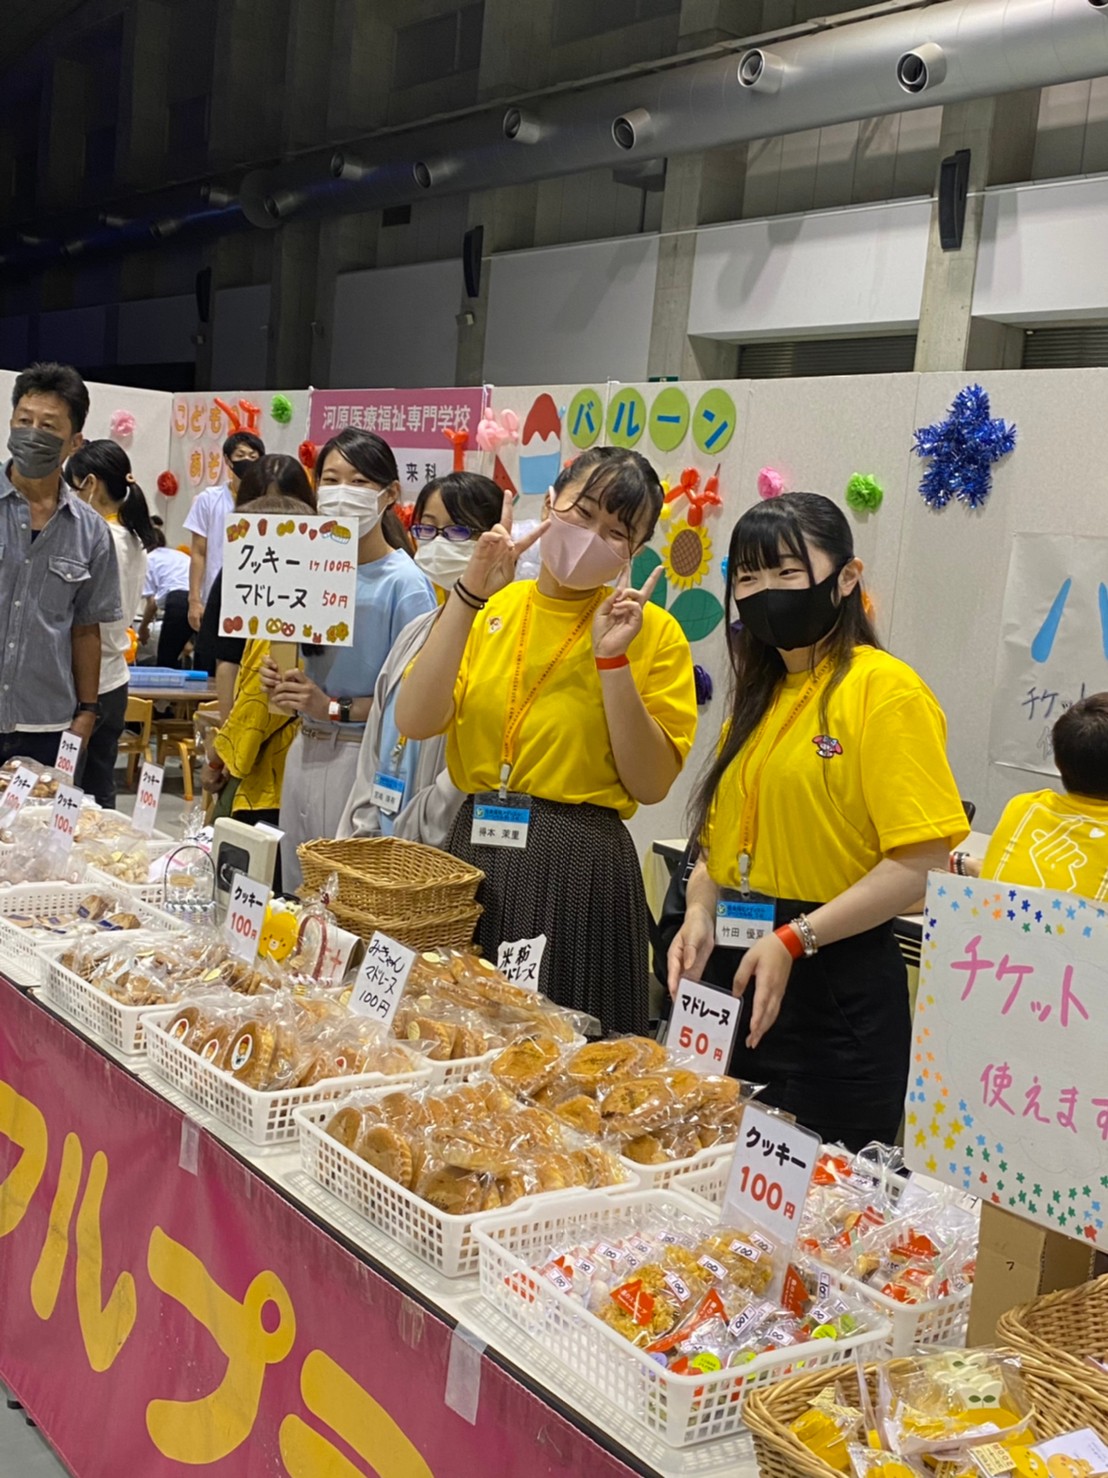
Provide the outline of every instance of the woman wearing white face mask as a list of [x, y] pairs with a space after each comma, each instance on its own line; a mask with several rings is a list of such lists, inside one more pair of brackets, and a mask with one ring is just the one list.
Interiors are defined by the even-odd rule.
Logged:
[[[402, 682], [395, 712], [401, 732], [420, 740], [445, 731], [450, 778], [467, 795], [450, 836], [450, 850], [485, 870], [478, 942], [492, 959], [502, 943], [547, 936], [539, 986], [553, 999], [598, 1016], [607, 1031], [644, 1031], [648, 1024], [647, 910], [638, 860], [623, 819], [665, 797], [680, 771], [696, 733], [696, 698], [689, 646], [673, 618], [650, 600], [657, 574], [639, 592], [623, 584], [631, 560], [653, 533], [664, 495], [653, 467], [636, 452], [599, 447], [583, 454], [561, 474], [550, 496], [550, 518], [517, 543], [511, 535], [511, 500], [506, 496], [500, 524], [481, 538], [422, 650]], [[514, 582], [518, 558], [542, 534], [539, 580]]]
[[271, 660], [263, 673], [263, 683], [276, 706], [301, 717], [301, 730], [287, 757], [280, 811], [282, 871], [285, 891], [294, 891], [303, 877], [295, 850], [302, 842], [336, 835], [356, 773], [363, 732], [373, 706], [373, 690], [383, 664], [398, 635], [414, 618], [437, 607], [432, 585], [409, 556], [407, 538], [392, 507], [399, 494], [398, 468], [389, 445], [374, 433], [349, 428], [324, 445], [316, 464], [318, 512], [357, 528], [358, 576], [352, 647], [304, 647], [303, 668], [281, 673]]
[[[444, 737], [409, 743], [399, 732], [395, 718], [396, 697], [405, 671], [423, 646], [439, 614], [438, 610], [418, 617], [399, 636], [380, 673], [374, 691], [374, 702], [362, 740], [357, 775], [338, 832], [339, 838], [390, 835], [445, 848], [464, 795], [453, 785], [446, 767]], [[431, 579], [444, 601], [468, 566], [476, 539], [499, 522], [504, 494], [490, 478], [462, 470], [428, 482], [417, 497], [410, 532], [416, 543], [416, 564]]]

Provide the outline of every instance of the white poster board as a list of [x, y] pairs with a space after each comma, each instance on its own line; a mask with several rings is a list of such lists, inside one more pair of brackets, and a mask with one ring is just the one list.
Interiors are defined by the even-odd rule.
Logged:
[[335, 646], [352, 646], [356, 598], [358, 530], [356, 520], [339, 520], [321, 515], [241, 514], [232, 515], [226, 527], [220, 626], [223, 635]]
[[906, 1111], [905, 1154], [909, 1166], [1048, 1228], [1105, 1247], [1108, 1204], [1108, 1080], [1103, 1059], [1108, 1018], [1108, 911], [1079, 896], [930, 874]]
[[1001, 640], [994, 691], [990, 735], [990, 759], [996, 764], [1047, 775], [1058, 775], [1052, 757], [1051, 728], [1072, 702], [1108, 686], [1108, 538], [1055, 534], [1018, 534], [1013, 538], [1003, 604]]

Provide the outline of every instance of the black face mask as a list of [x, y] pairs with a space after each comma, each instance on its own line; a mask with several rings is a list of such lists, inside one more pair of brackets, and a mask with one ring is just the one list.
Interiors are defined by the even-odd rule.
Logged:
[[246, 458], [230, 462], [231, 472], [240, 483], [243, 477], [249, 469], [255, 465], [254, 460]]
[[787, 651], [816, 645], [831, 633], [839, 617], [840, 608], [834, 598], [840, 571], [835, 571], [822, 581], [805, 589], [767, 589], [737, 600], [738, 614], [744, 628], [754, 637], [768, 646]]

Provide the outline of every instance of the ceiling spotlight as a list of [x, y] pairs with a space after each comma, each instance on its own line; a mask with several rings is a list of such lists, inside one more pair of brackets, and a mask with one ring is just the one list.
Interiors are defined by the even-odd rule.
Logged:
[[901, 88], [909, 94], [919, 94], [942, 83], [946, 75], [947, 68], [946, 57], [941, 47], [933, 43], [927, 43], [901, 56], [896, 67], [897, 80]]
[[502, 120], [502, 132], [506, 140], [523, 144], [532, 144], [538, 141], [542, 132], [541, 123], [537, 116], [526, 112], [518, 107], [512, 106], [507, 109]]
[[781, 87], [785, 74], [785, 64], [776, 54], [757, 48], [751, 48], [740, 57], [737, 74], [739, 83], [744, 88], [770, 94], [776, 93]]
[[612, 126], [612, 137], [617, 146], [628, 152], [651, 138], [654, 133], [654, 125], [649, 111], [640, 108], [632, 110], [614, 120]]

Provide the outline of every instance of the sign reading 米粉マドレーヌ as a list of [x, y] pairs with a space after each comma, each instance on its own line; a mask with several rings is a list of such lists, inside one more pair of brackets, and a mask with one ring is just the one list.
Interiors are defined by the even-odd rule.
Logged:
[[1047, 1227], [1104, 1247], [1108, 1184], [1108, 1078], [1104, 1050], [1108, 1008], [1108, 909], [1078, 896], [933, 873], [929, 881], [906, 1113], [905, 1148], [908, 1165]]

